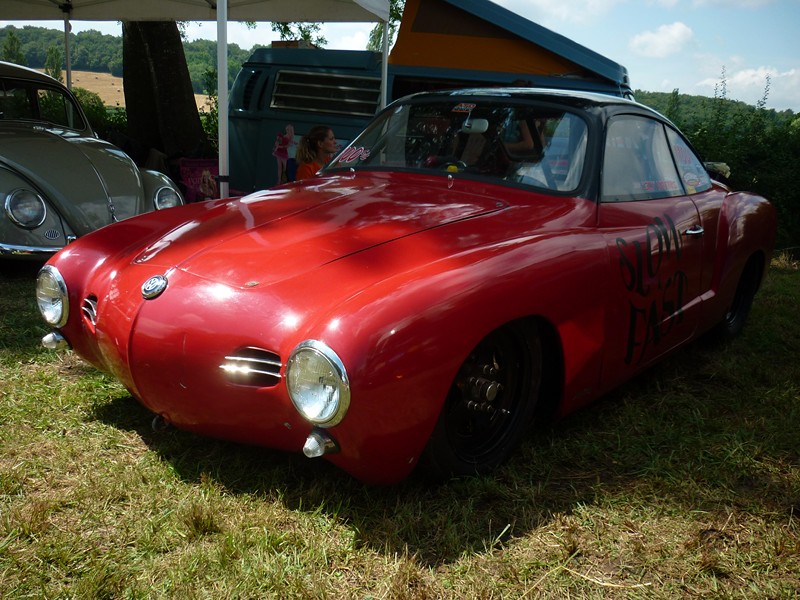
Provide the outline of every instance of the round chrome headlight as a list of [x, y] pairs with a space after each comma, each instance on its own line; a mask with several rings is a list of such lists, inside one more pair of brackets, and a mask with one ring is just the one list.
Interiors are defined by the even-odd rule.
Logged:
[[298, 345], [291, 354], [286, 367], [286, 377], [289, 394], [295, 407], [302, 416], [315, 425], [323, 427], [332, 427], [339, 423], [347, 412], [350, 400], [350, 390], [348, 378], [343, 364], [337, 355], [327, 345], [315, 340], [307, 340]]
[[177, 206], [182, 205], [183, 203], [181, 196], [175, 189], [168, 187], [161, 187], [156, 192], [154, 196], [154, 206], [156, 210], [160, 210]]
[[66, 323], [69, 312], [69, 302], [66, 284], [58, 269], [46, 264], [39, 272], [36, 283], [36, 296], [38, 307], [45, 321], [53, 327], [61, 327]]
[[39, 194], [29, 189], [21, 188], [11, 192], [6, 198], [5, 203], [5, 211], [9, 218], [18, 226], [28, 229], [33, 229], [41, 225], [44, 221], [46, 217], [46, 206], [44, 201]]

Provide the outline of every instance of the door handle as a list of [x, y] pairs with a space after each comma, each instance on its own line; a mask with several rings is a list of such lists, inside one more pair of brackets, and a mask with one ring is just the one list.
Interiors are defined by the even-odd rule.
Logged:
[[699, 225], [694, 225], [688, 229], [683, 232], [684, 235], [691, 236], [701, 236], [704, 232], [704, 228]]

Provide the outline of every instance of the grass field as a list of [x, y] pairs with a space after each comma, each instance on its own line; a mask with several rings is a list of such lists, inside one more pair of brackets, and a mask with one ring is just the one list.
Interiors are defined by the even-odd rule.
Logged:
[[174, 430], [153, 432], [150, 417], [119, 385], [68, 353], [50, 353], [38, 345], [44, 331], [33, 300], [35, 269], [15, 269], [0, 276], [0, 572], [0, 595], [4, 598], [647, 598], [800, 599], [800, 269], [785, 257], [774, 262], [742, 336], [726, 346], [699, 341], [580, 413], [534, 431], [514, 459], [493, 476], [429, 486], [414, 478], [394, 488], [367, 488], [320, 461], [201, 438]]

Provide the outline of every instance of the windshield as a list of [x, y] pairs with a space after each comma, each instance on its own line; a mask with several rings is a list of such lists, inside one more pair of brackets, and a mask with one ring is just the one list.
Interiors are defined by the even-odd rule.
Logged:
[[326, 170], [341, 168], [380, 168], [465, 173], [560, 192], [574, 191], [578, 186], [582, 175], [587, 144], [587, 126], [582, 118], [561, 108], [516, 102], [510, 99], [500, 103], [479, 98], [473, 101], [445, 100], [410, 101], [382, 114], [337, 157]]
[[79, 130], [85, 129], [86, 125], [78, 109], [71, 98], [61, 89], [54, 87], [41, 86], [32, 82], [9, 79], [1, 79], [0, 84], [0, 119], [11, 120], [29, 120], [44, 121], [60, 127]]

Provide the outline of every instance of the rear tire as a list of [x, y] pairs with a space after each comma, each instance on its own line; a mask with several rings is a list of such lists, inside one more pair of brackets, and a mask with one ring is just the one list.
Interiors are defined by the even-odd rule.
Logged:
[[490, 472], [505, 460], [519, 443], [532, 422], [541, 381], [542, 365], [542, 343], [535, 326], [517, 322], [502, 327], [486, 336], [471, 352], [460, 368], [451, 387], [430, 440], [421, 460], [421, 468], [428, 477], [439, 480], [451, 477], [478, 475]]
[[723, 319], [716, 327], [714, 332], [719, 339], [726, 341], [738, 336], [741, 332], [749, 315], [755, 295], [760, 285], [763, 268], [757, 256], [752, 256], [746, 264], [741, 276], [731, 304]]

